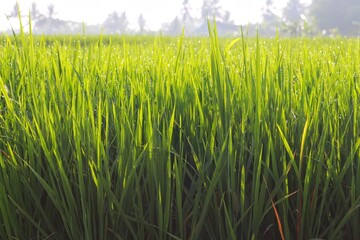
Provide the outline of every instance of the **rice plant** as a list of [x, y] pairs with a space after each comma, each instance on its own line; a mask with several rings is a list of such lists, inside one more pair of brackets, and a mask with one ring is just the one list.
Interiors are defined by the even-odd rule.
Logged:
[[357, 239], [360, 234], [360, 154], [359, 109], [360, 39], [280, 39], [247, 38], [245, 33], [240, 39], [219, 39], [215, 25], [209, 24], [209, 37], [203, 38], [134, 37], [36, 36], [22, 32], [18, 35], [1, 37], [0, 54], [0, 239]]

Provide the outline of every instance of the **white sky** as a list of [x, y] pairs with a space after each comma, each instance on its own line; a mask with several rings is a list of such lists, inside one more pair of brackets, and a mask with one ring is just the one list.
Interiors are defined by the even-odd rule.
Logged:
[[[28, 13], [32, 2], [36, 2], [41, 13], [47, 15], [47, 6], [53, 3], [55, 12], [54, 17], [66, 20], [71, 20], [81, 22], [85, 22], [89, 24], [96, 24], [103, 23], [109, 14], [114, 11], [121, 13], [125, 11], [130, 24], [130, 28], [137, 28], [139, 15], [143, 13], [147, 27], [153, 30], [157, 30], [161, 27], [163, 23], [171, 22], [174, 17], [181, 14], [182, 4], [183, 0], [18, 0], [22, 14]], [[237, 24], [245, 24], [251, 22], [257, 22], [261, 21], [261, 10], [265, 4], [266, 0], [219, 0], [223, 10], [229, 10], [231, 13], [231, 18]], [[16, 0], [0, 0], [0, 30], [4, 30], [10, 28], [10, 24], [5, 15], [11, 13]], [[192, 11], [192, 16], [199, 17], [203, 0], [189, 0]], [[274, 0], [274, 4], [278, 10], [282, 8], [286, 5], [288, 0]], [[18, 23], [12, 22], [14, 29], [18, 28]], [[308, 4], [312, 0], [302, 0], [300, 1]]]

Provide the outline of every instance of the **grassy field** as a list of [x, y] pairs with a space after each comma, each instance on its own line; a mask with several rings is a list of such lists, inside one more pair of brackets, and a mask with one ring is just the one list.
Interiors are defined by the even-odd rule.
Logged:
[[126, 37], [42, 37], [21, 33], [15, 36], [2, 36], [0, 47], [0, 239], [300, 239], [357, 239], [360, 235], [360, 53], [360, 39], [266, 39], [258, 38], [218, 39], [215, 27], [210, 26], [208, 38]]

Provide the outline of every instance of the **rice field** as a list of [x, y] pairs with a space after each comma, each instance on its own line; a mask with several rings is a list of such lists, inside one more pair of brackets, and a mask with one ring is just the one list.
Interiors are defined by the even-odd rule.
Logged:
[[22, 33], [12, 36], [1, 36], [0, 48], [0, 239], [318, 239], [357, 239], [360, 235], [360, 43], [360, 39], [283, 39], [278, 36], [272, 39], [254, 38], [218, 39], [216, 26], [209, 25], [209, 38], [171, 38], [163, 36], [151, 37], [64, 36], [50, 37]]

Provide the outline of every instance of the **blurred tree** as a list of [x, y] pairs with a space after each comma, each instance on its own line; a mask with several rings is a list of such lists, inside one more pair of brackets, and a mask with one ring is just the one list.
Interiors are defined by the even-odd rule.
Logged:
[[18, 12], [19, 6], [17, 2], [16, 4], [14, 4], [12, 12], [7, 16], [14, 18], [18, 18]]
[[180, 21], [179, 17], [175, 17], [172, 22], [171, 22], [169, 27], [167, 31], [168, 34], [171, 35], [180, 35], [182, 31], [182, 25]]
[[356, 35], [360, 33], [360, 0], [313, 0], [310, 13], [316, 19], [317, 25], [319, 29], [328, 33], [333, 32], [337, 32], [344, 35]]
[[201, 16], [203, 20], [208, 19], [206, 18], [211, 18], [215, 17], [218, 20], [222, 20], [223, 18], [223, 16], [221, 8], [219, 5], [219, 0], [204, 0], [203, 3], [201, 10]]
[[185, 22], [192, 19], [190, 12], [191, 12], [191, 8], [189, 2], [189, 0], [184, 0], [182, 4], [183, 8], [182, 6], [182, 21]]
[[303, 4], [299, 2], [301, 1], [300, 0], [289, 0], [283, 12], [284, 17], [287, 22], [301, 22], [305, 12], [305, 8]]
[[45, 15], [41, 13], [38, 9], [36, 2], [33, 2], [31, 7], [30, 14], [32, 19], [35, 23], [33, 28], [33, 32], [36, 34], [68, 34], [79, 33], [80, 29], [79, 25], [82, 25], [74, 22], [69, 21], [65, 21], [54, 17], [56, 14], [55, 10], [55, 6], [53, 4], [49, 4], [47, 8], [47, 14]]
[[281, 26], [282, 22], [281, 18], [277, 15], [274, 12], [273, 0], [267, 0], [264, 8], [262, 8], [262, 15], [263, 19], [261, 24], [259, 28], [258, 27], [259, 33], [263, 36], [274, 36], [276, 33], [277, 29]]
[[31, 19], [35, 21], [36, 21], [44, 17], [39, 11], [37, 6], [36, 2], [33, 2], [31, 6], [30, 15], [31, 13]]
[[140, 33], [144, 33], [145, 32], [145, 28], [146, 22], [142, 14], [140, 14], [138, 18], [138, 21]]
[[203, 4], [201, 10], [201, 15], [202, 19], [204, 19], [208, 18], [208, 16], [211, 11], [211, 6], [209, 1], [205, 0], [203, 2]]
[[53, 17], [55, 14], [54, 6], [55, 5], [51, 4], [49, 5], [48, 6], [48, 17], [49, 19], [53, 19]]
[[128, 22], [127, 17], [125, 12], [122, 13], [121, 16], [115, 11], [110, 14], [103, 24], [104, 30], [106, 33], [115, 34], [119, 34], [126, 33], [128, 25]]
[[263, 22], [267, 23], [271, 23], [278, 22], [279, 18], [273, 11], [273, 0], [266, 0], [266, 4], [262, 11]]
[[22, 15], [20, 9], [20, 5], [17, 3], [15, 3], [12, 10], [10, 14], [6, 15], [7, 17], [12, 18], [17, 18], [19, 17], [18, 13], [19, 14], [20, 11], [21, 17], [26, 17], [26, 15]]
[[107, 18], [103, 24], [104, 30], [107, 33], [111, 33], [116, 32], [116, 29], [120, 18], [119, 17], [118, 13], [115, 11], [111, 13], [110, 13]]
[[233, 21], [231, 19], [231, 15], [230, 11], [226, 11], [223, 18], [223, 22], [226, 23], [233, 24]]
[[119, 28], [121, 32], [122, 33], [126, 33], [128, 30], [128, 26], [129, 24], [126, 14], [125, 10], [121, 15], [120, 17]]
[[300, 34], [301, 33], [303, 22], [304, 24], [305, 9], [304, 5], [299, 1], [301, 0], [289, 0], [289, 1], [283, 11], [283, 15], [287, 29], [292, 36], [296, 36]]

